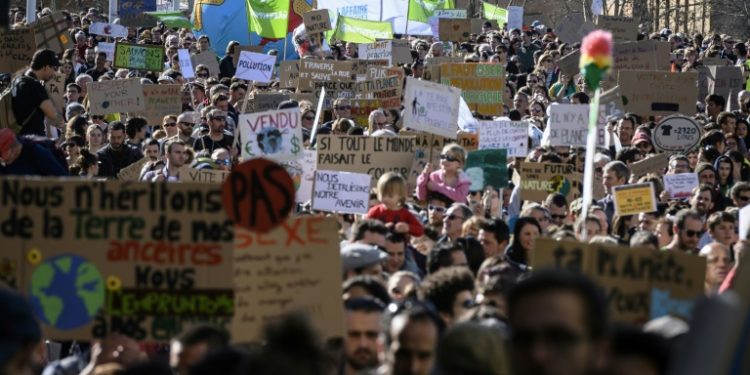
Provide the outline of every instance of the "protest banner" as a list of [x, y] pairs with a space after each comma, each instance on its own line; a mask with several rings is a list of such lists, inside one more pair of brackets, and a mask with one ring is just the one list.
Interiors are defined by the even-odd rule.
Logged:
[[156, 0], [120, 0], [118, 3], [118, 14], [121, 25], [129, 27], [151, 27], [156, 25], [156, 19], [145, 12], [153, 12], [157, 10]]
[[441, 41], [461, 42], [468, 41], [470, 36], [471, 21], [467, 19], [454, 19], [442, 18], [438, 20], [438, 34]]
[[696, 299], [704, 296], [705, 258], [676, 251], [658, 251], [642, 248], [630, 248], [599, 244], [587, 244], [571, 241], [558, 241], [541, 238], [537, 240], [531, 265], [535, 269], [556, 268], [584, 274], [603, 288], [610, 315], [614, 321], [641, 324], [653, 319], [668, 315], [689, 319]]
[[359, 49], [358, 58], [362, 60], [384, 60], [388, 61], [387, 66], [393, 66], [393, 49], [394, 51], [393, 41], [388, 40], [367, 44], [360, 44]]
[[661, 121], [652, 132], [652, 139], [654, 146], [658, 151], [687, 153], [699, 144], [703, 133], [703, 128], [692, 118], [685, 116], [669, 116]]
[[[263, 54], [263, 47], [261, 46], [244, 45], [240, 45], [235, 47], [235, 52], [233, 56], [233, 62], [235, 67], [238, 66], [240, 56], [242, 51], [246, 51], [261, 54]], [[217, 73], [218, 75], [218, 71], [217, 69]]]
[[185, 166], [179, 170], [180, 182], [206, 183], [207, 184], [222, 184], [227, 176], [232, 172], [228, 170], [208, 169], [200, 169], [190, 168], [189, 166]]
[[461, 95], [471, 110], [479, 113], [483, 115], [492, 115], [497, 116], [502, 115], [503, 111], [502, 93], [505, 86], [505, 71], [503, 65], [499, 64], [483, 64], [463, 63], [461, 64], [442, 64], [440, 70], [440, 82], [446, 85], [452, 86], [461, 89]]
[[164, 70], [165, 52], [164, 46], [154, 45], [133, 44], [117, 42], [115, 44], [115, 58], [113, 64], [114, 68], [119, 68], [160, 72]]
[[528, 136], [529, 122], [498, 120], [496, 121], [478, 121], [479, 126], [478, 149], [507, 149], [507, 157], [515, 157], [526, 158], [528, 149]]
[[468, 152], [464, 168], [464, 171], [471, 181], [470, 191], [482, 191], [486, 186], [491, 186], [496, 189], [507, 187], [509, 179], [507, 165], [507, 150], [503, 149], [497, 149], [491, 150], [487, 149]]
[[707, 82], [708, 93], [720, 95], [729, 100], [734, 100], [732, 96], [737, 94], [744, 89], [745, 83], [745, 79], [743, 75], [742, 68], [737, 66], [708, 66], [709, 74]]
[[257, 82], [266, 83], [271, 82], [276, 61], [276, 56], [272, 55], [254, 53], [247, 51], [242, 51], [239, 60], [235, 76], [242, 79], [255, 81]]
[[24, 68], [30, 63], [34, 53], [37, 50], [34, 30], [30, 28], [17, 28], [3, 31], [0, 35], [0, 71], [7, 72], [15, 72]]
[[317, 149], [318, 153], [317, 168], [323, 170], [331, 170], [358, 173], [365, 173], [371, 176], [373, 186], [382, 175], [387, 172], [396, 172], [405, 177], [409, 175], [415, 152], [414, 137], [371, 137], [318, 135]]
[[113, 43], [99, 42], [96, 47], [96, 52], [104, 52], [107, 56], [107, 61], [109, 62], [113, 62], [114, 60], [115, 47], [115, 43]]
[[411, 129], [420, 130], [451, 138], [455, 137], [457, 130], [458, 113], [461, 90], [454, 87], [416, 79], [407, 76], [404, 97], [404, 103], [406, 107], [404, 111], [404, 123]]
[[128, 34], [127, 27], [117, 24], [113, 24], [101, 22], [95, 22], [89, 26], [89, 33], [108, 37], [119, 38], [127, 38]]
[[580, 69], [579, 65], [580, 59], [580, 50], [576, 50], [560, 58], [558, 62], [558, 66], [561, 73], [571, 77], [579, 73]]
[[296, 190], [295, 199], [297, 203], [305, 203], [311, 201], [312, 197], [312, 191], [314, 176], [314, 171], [316, 170], [317, 158], [317, 151], [305, 149], [303, 152], [303, 156], [299, 159], [286, 162], [282, 164], [292, 179]]
[[52, 340], [83, 340], [102, 339], [116, 332], [140, 341], [166, 343], [185, 328], [205, 322], [223, 329], [233, 314], [232, 251], [233, 227], [227, 219], [220, 202], [220, 192], [217, 186], [188, 184], [159, 184], [112, 181], [2, 178], [0, 188], [4, 193], [3, 208], [0, 212], [0, 227], [4, 252], [18, 252], [25, 258], [20, 264], [23, 288], [46, 338]]
[[107, 80], [99, 82], [91, 82], [87, 83], [87, 88], [89, 103], [89, 115], [106, 115], [121, 112], [138, 112], [146, 110], [145, 101], [143, 97], [143, 86], [138, 78], [132, 78], [123, 80]]
[[323, 32], [325, 31], [332, 30], [331, 21], [329, 15], [328, 9], [321, 9], [319, 10], [315, 10], [309, 11], [303, 14], [303, 23], [304, 23], [306, 32], [310, 35]]
[[139, 160], [120, 170], [116, 178], [121, 181], [138, 181], [140, 177], [141, 172], [145, 164], [149, 162], [149, 158], [144, 157]]
[[267, 322], [277, 320], [281, 315], [295, 311], [304, 311], [316, 330], [326, 338], [343, 337], [344, 317], [341, 299], [341, 259], [338, 249], [338, 234], [335, 218], [293, 217], [267, 235], [257, 235], [241, 229], [236, 230], [234, 253], [235, 314], [232, 324], [232, 341], [239, 343], [260, 342], [263, 338], [263, 328]]
[[50, 49], [59, 54], [61, 54], [68, 49], [73, 48], [73, 41], [70, 39], [68, 29], [68, 21], [64, 13], [57, 11], [48, 16], [42, 17], [27, 25], [35, 30], [36, 49]]
[[285, 88], [292, 89], [297, 87], [299, 82], [300, 60], [288, 60], [280, 62], [279, 72], [280, 80], [279, 84], [279, 88]]
[[192, 59], [191, 59], [189, 50], [185, 49], [178, 49], [178, 58], [180, 69], [180, 71], [185, 79], [195, 78], [195, 73], [194, 68], [192, 64]]
[[346, 42], [359, 43], [372, 43], [378, 40], [388, 40], [393, 39], [393, 34], [392, 23], [389, 21], [378, 21], [361, 19], [339, 15], [336, 22], [336, 26], [333, 33], [332, 38]]
[[613, 51], [613, 70], [649, 70], [670, 71], [670, 54], [671, 50], [670, 43], [651, 40], [641, 40], [643, 41], [615, 43]]
[[314, 176], [312, 202], [312, 206], [313, 210], [341, 213], [358, 214], [366, 214], [369, 208], [369, 203], [371, 180], [371, 176], [367, 174], [333, 171], [316, 170]]
[[318, 60], [304, 59], [299, 62], [299, 72], [298, 87], [300, 91], [312, 91], [314, 82], [323, 82], [349, 80], [354, 78], [353, 74], [355, 62], [351, 61]]
[[520, 6], [508, 6], [507, 9], [508, 13], [507, 22], [507, 29], [510, 30], [516, 29], [523, 30], [524, 7]]
[[698, 175], [695, 173], [682, 173], [678, 174], [667, 174], [663, 176], [664, 190], [670, 193], [670, 199], [687, 199], [691, 197], [693, 189], [699, 185]]
[[535, 202], [543, 202], [550, 193], [559, 193], [565, 196], [569, 202], [581, 196], [582, 180], [582, 174], [578, 172], [573, 164], [543, 163], [522, 162], [514, 172], [513, 177], [514, 186], [520, 186], [522, 199]]
[[613, 39], [615, 42], [628, 41], [636, 41], [638, 34], [638, 23], [635, 19], [631, 17], [598, 15], [596, 18], [596, 26], [601, 29], [606, 30], [612, 33]]
[[65, 82], [67, 76], [63, 73], [57, 73], [55, 76], [44, 82], [44, 87], [53, 103], [55, 108], [61, 113], [65, 113], [65, 102], [64, 97], [66, 89]]
[[266, 157], [278, 161], [285, 161], [301, 158], [303, 150], [300, 111], [297, 107], [288, 109], [253, 113], [240, 114], [238, 125], [240, 132], [240, 138], [243, 142], [242, 149], [242, 158]]
[[615, 207], [615, 214], [618, 216], [634, 215], [643, 212], [645, 213], [657, 211], [657, 201], [654, 187], [652, 182], [645, 183], [616, 186], [612, 188], [613, 192]]
[[[548, 116], [547, 126], [544, 131], [542, 144], [553, 146], [563, 146], [586, 147], [588, 131], [589, 104], [552, 104], [547, 108]], [[597, 146], [604, 146], [606, 142], [606, 119], [604, 115], [604, 106], [600, 105], [600, 108], [597, 126]]]
[[149, 125], [161, 125], [165, 115], [179, 115], [182, 111], [182, 94], [181, 85], [177, 84], [170, 84], [168, 85], [160, 84], [158, 85], [142, 85], [142, 94], [145, 105], [145, 111], [133, 113], [135, 115], [143, 117], [147, 120]]
[[240, 112], [241, 113], [251, 113], [269, 111], [277, 109], [279, 104], [290, 99], [290, 95], [276, 92], [256, 92], [251, 94], [247, 94], [244, 99]]
[[635, 176], [640, 177], [650, 173], [659, 173], [663, 170], [667, 168], [670, 156], [670, 153], [658, 153], [638, 161], [631, 164], [630, 165], [631, 174]]
[[698, 87], [696, 83], [698, 76], [698, 72], [687, 72], [675, 73], [656, 71], [636, 71], [620, 70], [618, 76], [618, 84], [621, 91], [626, 112], [633, 112], [642, 116], [661, 116], [679, 113], [689, 115], [694, 114]]
[[203, 65], [207, 67], [209, 71], [209, 75], [213, 77], [217, 77], [219, 73], [219, 67], [218, 60], [217, 56], [215, 52], [208, 50], [210, 51], [204, 51], [190, 56], [192, 66], [195, 68], [199, 65]]

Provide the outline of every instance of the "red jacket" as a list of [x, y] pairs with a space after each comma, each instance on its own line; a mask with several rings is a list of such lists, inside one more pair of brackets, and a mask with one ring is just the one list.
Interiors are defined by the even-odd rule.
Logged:
[[376, 219], [381, 221], [384, 223], [391, 223], [395, 224], [403, 221], [409, 225], [409, 235], [416, 237], [421, 237], [425, 233], [422, 225], [409, 210], [403, 207], [397, 210], [388, 210], [384, 204], [378, 204], [369, 210], [366, 216], [369, 219]]

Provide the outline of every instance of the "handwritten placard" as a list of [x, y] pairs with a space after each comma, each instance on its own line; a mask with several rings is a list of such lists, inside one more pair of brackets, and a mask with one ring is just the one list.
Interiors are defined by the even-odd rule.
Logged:
[[316, 170], [314, 178], [312, 204], [313, 209], [321, 211], [345, 213], [358, 214], [366, 214], [369, 208], [369, 201], [371, 180], [371, 176], [367, 174], [334, 171]]
[[209, 71], [209, 76], [217, 77], [220, 71], [217, 56], [215, 52], [208, 50], [210, 51], [204, 51], [200, 53], [191, 55], [190, 57], [193, 68], [197, 68], [199, 64], [207, 67]]
[[240, 59], [239, 59], [235, 76], [242, 79], [266, 83], [271, 81], [276, 60], [276, 56], [256, 53], [247, 51], [241, 51]]
[[138, 44], [132, 44], [117, 42], [115, 44], [115, 56], [113, 66], [119, 68], [160, 72], [164, 70], [165, 50], [163, 46], [159, 46]]
[[242, 158], [264, 157], [279, 161], [293, 160], [301, 157], [303, 148], [300, 112], [298, 108], [252, 113], [240, 114], [238, 125], [242, 142]]
[[0, 71], [7, 72], [15, 72], [27, 66], [30, 62], [36, 49], [36, 42], [33, 29], [27, 28], [17, 28], [19, 29], [4, 30], [0, 35]]
[[180, 71], [185, 79], [195, 78], [194, 68], [192, 64], [192, 60], [190, 56], [189, 50], [185, 49], [178, 49], [178, 58], [180, 69]]
[[404, 114], [404, 122], [409, 128], [423, 131], [451, 138], [455, 136], [458, 129], [458, 114], [461, 90], [453, 87], [417, 79], [407, 76], [404, 98], [405, 109]]
[[295, 198], [297, 203], [303, 203], [311, 201], [312, 197], [312, 191], [314, 178], [314, 174], [317, 164], [317, 151], [304, 149], [302, 158], [283, 163], [284, 168], [286, 169], [293, 181], [296, 191]]
[[157, 85], [142, 85], [143, 100], [145, 103], [145, 111], [136, 113], [137, 115], [146, 118], [149, 125], [161, 125], [165, 115], [179, 115], [182, 111], [181, 85], [175, 84], [164, 85], [161, 84]]
[[444, 41], [461, 42], [469, 40], [471, 27], [471, 21], [467, 19], [458, 19], [440, 18], [438, 21], [438, 31], [440, 40]]
[[145, 101], [143, 97], [143, 87], [138, 79], [133, 78], [122, 80], [109, 80], [98, 82], [91, 82], [87, 83], [88, 96], [90, 105], [89, 109], [89, 113], [93, 115], [106, 115], [119, 112], [140, 112], [146, 109]]
[[57, 73], [55, 76], [44, 82], [45, 89], [47, 92], [55, 107], [60, 113], [64, 113], [65, 103], [64, 96], [66, 88], [65, 83], [66, 77], [64, 73]]
[[353, 74], [355, 63], [351, 61], [313, 60], [309, 59], [300, 60], [299, 73], [299, 89], [302, 91], [312, 91], [314, 82], [349, 80], [353, 79]]
[[500, 120], [496, 121], [479, 121], [479, 149], [508, 149], [508, 157], [519, 157], [526, 158], [528, 149], [528, 136], [529, 122]]
[[570, 202], [581, 195], [581, 182], [582, 174], [577, 171], [574, 165], [569, 164], [547, 163], [522, 162], [514, 172], [513, 180], [515, 185], [521, 187], [521, 198], [528, 201], [539, 202], [543, 202], [550, 193], [559, 193], [565, 196]]
[[280, 77], [279, 88], [296, 88], [298, 84], [300, 65], [299, 60], [288, 60], [280, 62], [279, 73]]
[[644, 212], [655, 212], [657, 204], [655, 190], [653, 185], [650, 181], [649, 183], [634, 184], [617, 186], [613, 188], [613, 192], [615, 205], [615, 215], [620, 216], [632, 215]]
[[446, 85], [452, 86], [461, 89], [461, 95], [471, 110], [484, 115], [490, 115], [497, 116], [502, 115], [503, 111], [502, 93], [505, 86], [505, 71], [503, 65], [497, 64], [448, 63], [440, 65], [440, 82]]
[[[547, 126], [544, 131], [542, 144], [553, 146], [563, 146], [586, 147], [587, 143], [589, 115], [589, 104], [553, 104], [548, 107], [548, 119]], [[597, 126], [597, 145], [604, 146], [606, 139], [606, 119], [604, 115], [603, 106], [600, 107]]]
[[618, 42], [623, 41], [633, 41], [637, 40], [638, 32], [638, 25], [636, 20], [631, 17], [598, 15], [596, 18], [596, 23], [597, 27], [611, 32], [613, 37], [614, 41]]
[[306, 32], [310, 35], [330, 30], [332, 29], [331, 24], [330, 17], [329, 13], [327, 9], [323, 9], [319, 10], [315, 10], [309, 11], [303, 14], [303, 22], [305, 26]]
[[699, 185], [698, 175], [695, 173], [682, 173], [678, 174], [668, 174], [663, 176], [664, 190], [670, 193], [670, 199], [686, 199], [691, 197], [693, 189]]
[[389, 40], [384, 41], [380, 41], [368, 44], [360, 44], [358, 58], [365, 60], [388, 60], [388, 66], [393, 66], [393, 41]]
[[390, 172], [396, 172], [405, 177], [409, 175], [410, 170], [415, 151], [414, 137], [377, 137], [343, 136], [320, 135], [317, 148], [318, 153], [317, 168], [323, 170], [330, 170], [359, 173], [365, 173], [371, 176], [374, 184], [383, 173]]

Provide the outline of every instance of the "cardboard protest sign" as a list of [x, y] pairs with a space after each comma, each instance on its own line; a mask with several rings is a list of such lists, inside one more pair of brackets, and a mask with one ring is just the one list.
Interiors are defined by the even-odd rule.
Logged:
[[99, 42], [96, 47], [96, 52], [104, 52], [107, 56], [107, 61], [109, 62], [113, 62], [114, 60], [115, 47], [115, 43], [113, 43]]
[[49, 16], [43, 17], [36, 20], [28, 25], [35, 30], [36, 47], [39, 49], [50, 49], [61, 55], [67, 49], [73, 48], [73, 41], [70, 39], [68, 31], [68, 22], [65, 15], [61, 12], [54, 12]]
[[149, 125], [161, 125], [165, 115], [179, 115], [182, 111], [182, 96], [181, 85], [177, 84], [172, 84], [166, 85], [160, 84], [158, 85], [142, 85], [143, 100], [145, 103], [145, 110], [136, 114], [147, 119]]
[[303, 14], [303, 22], [305, 26], [306, 32], [310, 35], [330, 30], [332, 30], [331, 22], [328, 10], [326, 9], [322, 9], [320, 10], [315, 10], [309, 11]]
[[456, 19], [464, 19], [468, 18], [466, 9], [435, 9], [433, 13], [433, 17], [441, 18]]
[[464, 171], [468, 176], [471, 181], [470, 191], [479, 191], [484, 189], [485, 187], [490, 186], [497, 189], [507, 187], [509, 179], [507, 165], [507, 150], [503, 149], [496, 149], [492, 150], [480, 150], [468, 152], [464, 169]]
[[354, 61], [313, 60], [307, 59], [299, 61], [299, 90], [304, 91], [312, 91], [314, 82], [349, 80], [353, 79]]
[[731, 98], [732, 94], [735, 95], [744, 89], [745, 79], [742, 72], [742, 68], [735, 66], [709, 66], [708, 68], [710, 73], [708, 77], [707, 85], [709, 94], [715, 94], [723, 96], [725, 98]]
[[493, 19], [489, 20], [481, 18], [470, 18], [470, 25], [471, 27], [470, 32], [473, 34], [481, 34], [483, 25], [486, 22], [490, 22], [492, 29], [497, 30], [501, 28], [498, 24], [498, 21]]
[[322, 135], [318, 136], [317, 149], [318, 153], [317, 168], [323, 170], [330, 170], [359, 173], [365, 173], [371, 176], [373, 185], [385, 172], [396, 172], [405, 177], [409, 174], [415, 152], [414, 137], [374, 137]]
[[695, 173], [682, 173], [678, 174], [668, 174], [663, 176], [664, 190], [670, 193], [670, 199], [687, 199], [691, 197], [693, 189], [699, 185], [698, 175]]
[[652, 132], [652, 138], [654, 146], [658, 151], [667, 152], [677, 152], [686, 153], [698, 145], [703, 134], [703, 128], [692, 118], [685, 116], [669, 116], [661, 121]]
[[601, 29], [606, 30], [611, 32], [615, 42], [626, 41], [636, 41], [638, 34], [638, 24], [636, 20], [631, 17], [598, 15], [596, 18], [596, 26]]
[[236, 46], [235, 48], [235, 52], [233, 56], [233, 63], [235, 67], [238, 66], [240, 56], [242, 51], [246, 51], [261, 54], [263, 54], [263, 47], [261, 46], [243, 45], [241, 46]]
[[[6, 196], [5, 207], [0, 212], [0, 231], [3, 238], [3, 254], [22, 253], [21, 271], [23, 288], [46, 338], [53, 340], [84, 340], [101, 339], [117, 332], [144, 342], [168, 342], [175, 333], [175, 327], [187, 327], [202, 323], [221, 326], [233, 315], [232, 249], [233, 229], [219, 203], [220, 193], [218, 187], [207, 185], [181, 184], [167, 185], [135, 182], [4, 178], [0, 182], [0, 188]], [[32, 196], [42, 200], [32, 202], [26, 198]]]
[[655, 212], [657, 203], [655, 191], [653, 184], [649, 181], [648, 183], [634, 184], [617, 186], [613, 188], [613, 192], [615, 205], [615, 214], [618, 216], [634, 215], [643, 212]]
[[96, 22], [91, 24], [89, 28], [89, 33], [108, 37], [119, 38], [127, 38], [128, 34], [128, 30], [127, 27], [117, 24], [113, 24], [101, 22]]
[[459, 145], [463, 147], [467, 151], [474, 151], [479, 150], [479, 138], [478, 134], [473, 133], [469, 133], [458, 131], [458, 137], [456, 141]]
[[213, 77], [217, 77], [220, 71], [217, 56], [215, 52], [208, 50], [210, 51], [204, 51], [190, 56], [191, 62], [194, 69], [198, 67], [198, 65], [203, 65], [207, 67], [209, 71], [209, 75]]
[[317, 152], [313, 150], [304, 149], [302, 158], [283, 163], [284, 167], [292, 178], [296, 190], [295, 199], [297, 203], [303, 203], [311, 201], [313, 184], [317, 161]]
[[316, 170], [314, 177], [312, 201], [312, 207], [314, 210], [331, 212], [357, 214], [366, 214], [369, 208], [369, 201], [371, 180], [371, 176], [367, 174], [333, 171]]
[[232, 172], [228, 170], [206, 169], [197, 169], [184, 166], [179, 173], [181, 182], [207, 183], [208, 184], [222, 184], [227, 176]]
[[471, 21], [467, 19], [454, 19], [442, 18], [438, 20], [439, 40], [459, 42], [468, 41], [470, 36], [471, 26]]
[[391, 108], [400, 108], [401, 104], [402, 90], [403, 85], [401, 79], [396, 76], [391, 76], [386, 78], [367, 80], [354, 83], [355, 94], [357, 98], [374, 99], [378, 99], [382, 107], [386, 109]]
[[696, 82], [698, 77], [696, 72], [690, 72], [674, 73], [654, 71], [632, 71], [620, 70], [618, 77], [618, 82], [623, 98], [626, 112], [633, 112], [642, 116], [661, 116], [679, 113], [689, 115], [695, 113], [695, 100], [698, 88]]
[[66, 89], [65, 83], [66, 77], [64, 73], [57, 73], [54, 77], [44, 82], [45, 89], [47, 92], [55, 107], [60, 113], [64, 113], [65, 104], [64, 97]]
[[242, 79], [265, 83], [271, 82], [276, 60], [276, 56], [272, 55], [254, 53], [247, 51], [242, 51], [240, 57], [235, 75], [237, 77]]
[[89, 114], [94, 115], [106, 115], [121, 112], [137, 112], [146, 110], [146, 106], [143, 96], [143, 86], [138, 78], [132, 78], [123, 80], [109, 80], [98, 82], [91, 82], [87, 83], [87, 87], [89, 103]]
[[570, 77], [575, 75], [580, 72], [579, 61], [580, 63], [580, 50], [576, 50], [560, 58], [558, 62], [558, 66], [561, 73], [569, 76]]
[[[547, 110], [549, 115], [547, 125], [544, 131], [542, 144], [553, 146], [563, 146], [586, 147], [587, 143], [589, 112], [589, 104], [551, 104]], [[602, 146], [606, 144], [606, 118], [604, 117], [603, 106], [600, 105], [600, 108], [597, 126], [597, 145]]]
[[580, 196], [582, 187], [582, 174], [578, 173], [574, 165], [570, 164], [522, 162], [514, 172], [513, 179], [515, 186], [520, 186], [521, 190], [521, 199], [530, 201], [539, 202], [543, 202], [550, 193], [559, 193], [565, 196], [569, 202]]
[[116, 42], [115, 47], [115, 58], [113, 64], [114, 68], [120, 68], [160, 72], [164, 70], [165, 50], [163, 46], [155, 45], [132, 44]]
[[517, 157], [526, 158], [528, 149], [528, 136], [529, 122], [499, 120], [497, 121], [479, 121], [479, 137], [478, 149], [507, 149], [508, 157]]
[[603, 92], [600, 97], [600, 105], [604, 106], [604, 113], [606, 117], [607, 121], [619, 120], [620, 118], [624, 117], [625, 112], [622, 97], [619, 86], [615, 86], [615, 87]]
[[649, 157], [633, 163], [630, 166], [630, 170], [632, 175], [640, 177], [645, 175], [649, 173], [658, 173], [668, 167], [670, 153], [659, 153]]
[[391, 63], [394, 65], [409, 64], [413, 62], [413, 59], [410, 50], [410, 45], [408, 40], [402, 39], [395, 39], [391, 41], [392, 53]]
[[484, 64], [462, 63], [460, 64], [445, 64], [441, 65], [440, 80], [441, 83], [461, 89], [461, 95], [471, 110], [484, 115], [492, 115], [497, 116], [502, 115], [503, 111], [502, 93], [505, 86], [505, 73], [504, 66], [500, 64]]
[[461, 90], [450, 86], [420, 80], [407, 76], [404, 97], [405, 108], [404, 115], [404, 124], [411, 129], [420, 130], [451, 138], [455, 136], [457, 129], [458, 113]]
[[190, 58], [190, 54], [189, 50], [185, 49], [178, 49], [178, 59], [180, 68], [180, 72], [181, 72], [184, 78], [188, 79], [195, 78], [195, 73], [194, 68], [192, 64], [192, 59]]
[[238, 125], [242, 142], [242, 158], [265, 157], [279, 161], [297, 159], [301, 157], [303, 148], [300, 112], [298, 108], [283, 109], [254, 113], [248, 113], [240, 115]]
[[0, 71], [7, 72], [15, 72], [24, 68], [30, 63], [34, 53], [37, 50], [34, 30], [30, 28], [17, 28], [3, 31], [0, 35]]
[[507, 22], [507, 29], [509, 30], [516, 29], [523, 30], [524, 7], [520, 6], [508, 6], [507, 9], [508, 13]]
[[240, 113], [249, 113], [269, 111], [277, 109], [279, 104], [282, 102], [290, 99], [290, 95], [274, 92], [256, 92], [245, 96]]
[[280, 80], [279, 84], [279, 88], [296, 88], [298, 84], [300, 65], [299, 60], [288, 60], [280, 62], [279, 72]]
[[121, 181], [138, 181], [143, 168], [145, 164], [149, 162], [149, 158], [144, 157], [139, 160], [120, 170], [116, 178]]
[[129, 27], [150, 27], [156, 25], [156, 19], [145, 12], [152, 12], [157, 10], [156, 0], [120, 0], [118, 3], [118, 15], [120, 20], [120, 24]]
[[676, 251], [659, 252], [651, 249], [631, 248], [598, 244], [587, 244], [570, 241], [556, 241], [549, 239], [537, 239], [532, 264], [533, 269], [559, 268], [581, 273], [589, 277], [599, 286], [603, 288], [611, 317], [616, 321], [642, 324], [649, 320], [668, 315], [672, 315], [686, 319], [690, 317], [695, 299], [704, 296], [705, 258]]
[[352, 106], [351, 111], [351, 119], [355, 121], [356, 124], [368, 124], [368, 120], [370, 112], [377, 109], [382, 108], [378, 99], [354, 99], [350, 101]]
[[338, 249], [338, 234], [336, 221], [332, 218], [306, 217], [294, 217], [267, 235], [262, 236], [238, 229], [235, 236], [234, 261], [235, 304], [236, 310], [232, 325], [232, 341], [237, 342], [261, 342], [264, 324], [286, 313], [304, 310], [318, 332], [327, 338], [342, 337], [344, 316], [341, 300], [341, 259]]
[[581, 41], [583, 37], [595, 28], [595, 25], [591, 22], [585, 20], [582, 13], [571, 13], [560, 21], [554, 29], [557, 37], [565, 43], [572, 44]]
[[670, 43], [651, 40], [641, 40], [643, 41], [615, 43], [613, 51], [613, 70], [655, 70], [668, 71], [670, 68], [670, 54], [671, 50]]

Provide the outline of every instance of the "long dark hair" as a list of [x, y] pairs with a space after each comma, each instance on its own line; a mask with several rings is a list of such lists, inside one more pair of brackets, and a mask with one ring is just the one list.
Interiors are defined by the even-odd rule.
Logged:
[[532, 225], [536, 226], [540, 234], [542, 233], [542, 228], [538, 221], [532, 217], [519, 217], [515, 223], [514, 228], [514, 233], [511, 246], [506, 254], [507, 257], [511, 260], [518, 263], [527, 264], [528, 261], [526, 251], [521, 245], [520, 240], [520, 236], [521, 232], [526, 225]]

